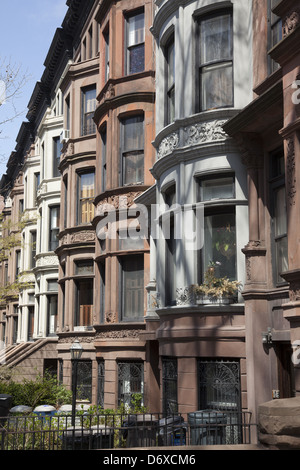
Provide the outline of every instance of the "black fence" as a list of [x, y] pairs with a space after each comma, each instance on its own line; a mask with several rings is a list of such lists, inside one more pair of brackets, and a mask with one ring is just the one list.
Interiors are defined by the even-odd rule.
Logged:
[[197, 445], [218, 445], [251, 444], [251, 436], [255, 425], [251, 423], [251, 414], [247, 412], [238, 413], [230, 413], [211, 411], [200, 411], [186, 415], [174, 415], [166, 418], [159, 414], [97, 415], [82, 414], [76, 415], [75, 426], [72, 426], [72, 419], [70, 415], [55, 414], [49, 415], [43, 414], [39, 415], [11, 416], [0, 418], [0, 450], [86, 450], [122, 448], [126, 449], [144, 447], [167, 447]]

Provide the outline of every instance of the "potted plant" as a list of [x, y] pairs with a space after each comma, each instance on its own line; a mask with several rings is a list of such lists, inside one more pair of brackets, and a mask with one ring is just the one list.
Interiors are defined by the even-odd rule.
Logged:
[[213, 263], [211, 262], [206, 270], [203, 284], [194, 287], [197, 298], [198, 296], [197, 303], [200, 304], [212, 304], [210, 303], [226, 304], [233, 303], [234, 299], [236, 296], [241, 285], [240, 281], [232, 281], [227, 277], [216, 277], [216, 267], [221, 263]]

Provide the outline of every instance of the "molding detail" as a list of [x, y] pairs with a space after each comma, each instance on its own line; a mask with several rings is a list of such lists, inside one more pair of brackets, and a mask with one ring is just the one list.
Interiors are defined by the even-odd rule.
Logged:
[[58, 265], [58, 257], [54, 255], [47, 255], [38, 258], [36, 264], [37, 267], [45, 266], [49, 266]]
[[228, 121], [224, 120], [216, 120], [197, 124], [184, 128], [185, 134], [184, 145], [194, 145], [196, 144], [210, 142], [226, 140], [228, 137], [226, 133], [223, 128], [223, 125]]
[[73, 233], [70, 237], [70, 241], [71, 243], [90, 242], [95, 241], [95, 232], [93, 231], [83, 231], [81, 232]]
[[288, 198], [290, 206], [291, 206], [295, 205], [296, 185], [295, 151], [293, 138], [289, 138], [286, 142], [287, 142], [287, 153], [286, 157], [287, 159], [287, 185], [288, 183], [287, 192]]
[[158, 151], [158, 157], [159, 159], [169, 154], [170, 153], [179, 146], [179, 133], [177, 132], [173, 132], [173, 133], [163, 139], [159, 146]]
[[285, 37], [290, 34], [299, 26], [300, 22], [300, 8], [296, 8], [295, 10], [288, 14], [285, 18], [283, 22], [283, 37]]

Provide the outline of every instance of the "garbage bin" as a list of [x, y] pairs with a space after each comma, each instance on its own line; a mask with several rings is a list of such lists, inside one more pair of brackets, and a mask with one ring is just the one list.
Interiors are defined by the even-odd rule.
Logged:
[[5, 418], [8, 416], [12, 403], [12, 396], [10, 395], [4, 394], [0, 394], [0, 420], [1, 418]]
[[130, 448], [135, 447], [151, 447], [156, 445], [156, 439], [158, 420], [154, 418], [151, 414], [146, 414], [144, 415], [132, 415], [127, 418], [123, 423], [123, 437], [126, 438], [126, 446]]
[[92, 441], [91, 448], [94, 449], [110, 449], [114, 448], [114, 432], [113, 428], [111, 428], [105, 425], [98, 425], [91, 426], [90, 431], [92, 435]]
[[159, 420], [158, 428], [158, 445], [161, 446], [165, 445], [166, 446], [177, 446], [186, 444], [186, 439], [187, 423], [184, 423], [183, 417], [179, 416], [172, 416]]
[[191, 445], [218, 445], [225, 444], [225, 434], [226, 428], [227, 418], [226, 414], [220, 411], [206, 410], [203, 410], [194, 412], [188, 414], [188, 422], [190, 427], [190, 431]]
[[12, 415], [27, 415], [31, 413], [32, 411], [32, 407], [27, 406], [23, 405], [17, 405], [9, 410], [9, 414]]
[[55, 407], [48, 405], [40, 405], [33, 410], [33, 413], [40, 417], [44, 420], [47, 417], [54, 417], [57, 411]]
[[91, 432], [82, 428], [78, 428], [69, 428], [62, 433], [62, 446], [63, 450], [88, 450], [92, 448], [92, 442], [93, 436]]

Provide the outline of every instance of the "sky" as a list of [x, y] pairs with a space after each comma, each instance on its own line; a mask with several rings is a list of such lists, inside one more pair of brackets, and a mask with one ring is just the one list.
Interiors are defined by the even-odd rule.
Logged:
[[15, 149], [17, 136], [22, 122], [26, 121], [27, 107], [36, 83], [40, 80], [44, 71], [44, 63], [56, 29], [61, 26], [67, 9], [66, 0], [0, 0], [0, 16], [1, 20], [0, 29], [0, 77], [3, 76], [5, 66], [9, 63], [13, 70], [19, 70], [19, 77], [26, 76], [26, 80], [14, 102], [14, 109], [8, 101], [0, 106], [0, 123], [4, 122], [7, 118], [17, 114], [17, 116], [13, 121], [0, 124], [0, 179], [6, 171], [6, 165], [10, 155]]

